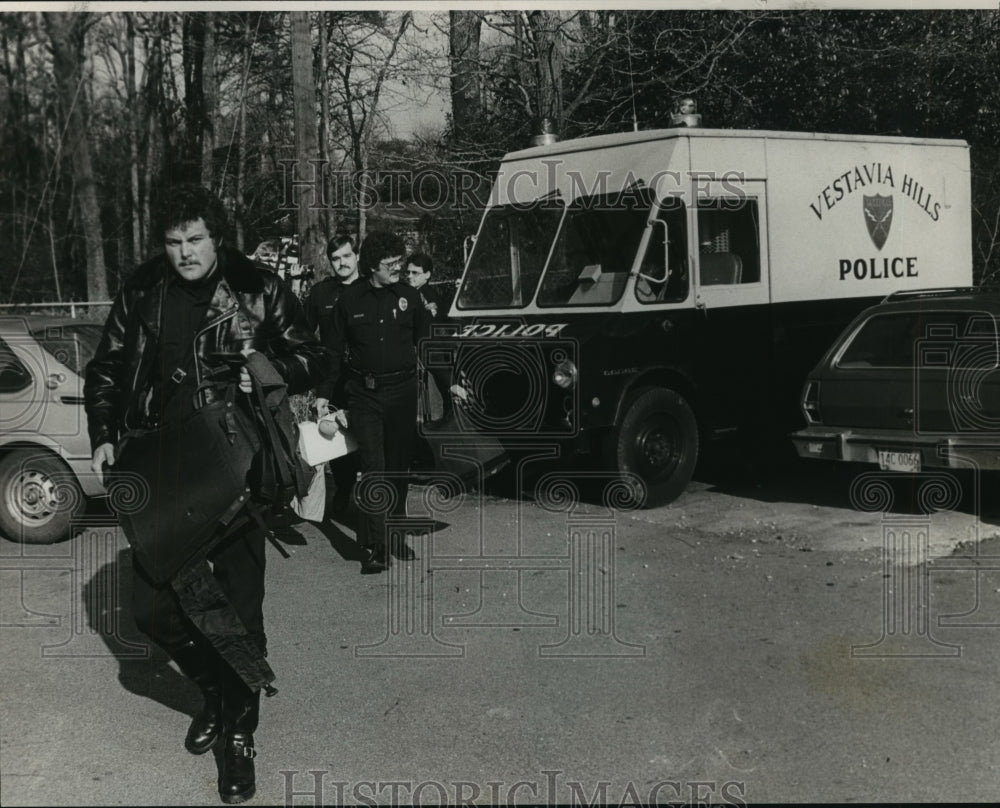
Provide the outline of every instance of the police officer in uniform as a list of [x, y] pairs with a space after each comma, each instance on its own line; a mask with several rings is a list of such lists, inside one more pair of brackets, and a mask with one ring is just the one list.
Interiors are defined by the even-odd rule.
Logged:
[[309, 295], [304, 304], [304, 308], [309, 326], [315, 330], [318, 326], [321, 342], [325, 340], [332, 324], [332, 310], [344, 288], [355, 282], [359, 278], [358, 259], [354, 238], [344, 235], [337, 235], [330, 239], [326, 248], [326, 254], [333, 273], [311, 287]]
[[[343, 291], [332, 311], [331, 326], [324, 343], [334, 355], [334, 371], [317, 389], [317, 396], [340, 404], [334, 415], [341, 426], [350, 426], [358, 442], [357, 459], [362, 476], [353, 496], [358, 507], [357, 539], [362, 551], [362, 575], [382, 572], [390, 565], [390, 554], [403, 561], [415, 558], [413, 551], [401, 541], [387, 547], [386, 511], [405, 515], [407, 485], [405, 477], [410, 464], [417, 411], [417, 347], [420, 340], [429, 335], [431, 318], [417, 290], [400, 281], [405, 249], [402, 239], [394, 233], [379, 231], [371, 233], [362, 245], [360, 264], [362, 279]], [[379, 481], [391, 483], [392, 501], [376, 507], [376, 500], [387, 499]], [[462, 388], [452, 387], [451, 393], [462, 396]], [[450, 389], [446, 378], [443, 389]]]
[[[332, 274], [312, 287], [304, 305], [307, 322], [314, 332], [318, 329], [321, 342], [327, 341], [332, 324], [333, 309], [342, 292], [359, 279], [358, 258], [354, 239], [346, 235], [335, 235], [326, 245], [326, 254], [332, 270]], [[350, 496], [357, 475], [357, 463], [352, 453], [329, 462], [329, 469], [335, 485], [335, 492], [330, 506], [335, 513], [347, 514]], [[329, 413], [329, 395], [321, 396], [317, 394], [315, 402], [318, 417], [322, 418]]]

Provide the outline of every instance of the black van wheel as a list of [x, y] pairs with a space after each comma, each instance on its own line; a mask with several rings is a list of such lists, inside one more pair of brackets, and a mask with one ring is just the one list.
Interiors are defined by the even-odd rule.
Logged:
[[0, 534], [14, 541], [29, 544], [49, 544], [68, 538], [73, 519], [84, 510], [85, 500], [79, 485], [69, 467], [59, 458], [42, 450], [17, 449], [0, 457]]
[[641, 507], [648, 508], [666, 504], [676, 499], [685, 489], [693, 474], [697, 460], [699, 443], [697, 423], [692, 410], [684, 398], [675, 391], [661, 388], [646, 388], [636, 392], [630, 399], [620, 424], [610, 432], [605, 454], [608, 464], [620, 473], [630, 473], [638, 476], [644, 483], [647, 492]]

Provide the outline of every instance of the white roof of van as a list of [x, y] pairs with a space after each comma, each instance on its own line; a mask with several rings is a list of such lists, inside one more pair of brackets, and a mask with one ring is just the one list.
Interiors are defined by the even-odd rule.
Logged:
[[615, 147], [644, 142], [691, 137], [804, 140], [823, 141], [837, 141], [910, 145], [968, 147], [967, 141], [959, 139], [919, 138], [881, 135], [861, 135], [826, 133], [761, 130], [715, 129], [693, 127], [689, 128], [655, 129], [636, 132], [624, 132], [558, 141], [554, 144], [533, 147], [508, 153], [504, 158], [505, 161]]

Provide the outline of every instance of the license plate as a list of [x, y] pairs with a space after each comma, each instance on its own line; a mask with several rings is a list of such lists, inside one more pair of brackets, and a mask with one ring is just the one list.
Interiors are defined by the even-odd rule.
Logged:
[[878, 450], [878, 463], [881, 470], [886, 471], [895, 471], [917, 473], [921, 471], [921, 462], [919, 452], [902, 452]]

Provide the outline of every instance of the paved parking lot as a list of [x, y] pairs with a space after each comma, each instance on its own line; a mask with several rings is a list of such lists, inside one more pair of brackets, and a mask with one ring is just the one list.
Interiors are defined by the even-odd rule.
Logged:
[[[945, 513], [858, 511], [834, 484], [843, 475], [833, 472], [805, 482], [801, 475], [754, 484], [701, 479], [671, 507], [628, 514], [566, 499], [481, 497], [441, 500], [427, 488], [412, 491], [409, 524], [420, 559], [381, 576], [359, 576], [348, 525], [301, 523], [285, 536], [293, 558], [269, 560], [267, 615], [278, 696], [264, 702], [258, 740], [258, 794], [250, 804], [423, 803], [656, 802], [996, 800], [1000, 795], [993, 686], [1000, 654], [1000, 545], [996, 520], [969, 512], [967, 496]], [[181, 744], [198, 692], [136, 634], [129, 613], [128, 550], [106, 518], [66, 544], [44, 547], [0, 546], [3, 702], [0, 729], [0, 768], [4, 805], [217, 804], [213, 755], [192, 757]]]

